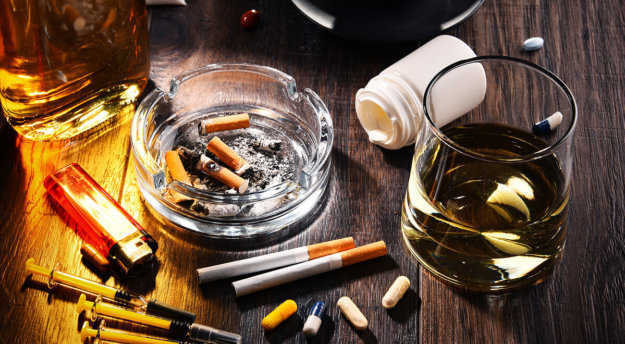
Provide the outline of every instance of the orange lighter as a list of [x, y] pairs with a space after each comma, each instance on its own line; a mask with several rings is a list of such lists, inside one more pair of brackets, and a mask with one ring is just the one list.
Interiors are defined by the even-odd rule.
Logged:
[[110, 260], [116, 262], [126, 273], [138, 266], [152, 259], [158, 247], [157, 242], [92, 178], [77, 163], [73, 163], [48, 176], [43, 182], [51, 197], [67, 214], [78, 225], [74, 228], [81, 238]]

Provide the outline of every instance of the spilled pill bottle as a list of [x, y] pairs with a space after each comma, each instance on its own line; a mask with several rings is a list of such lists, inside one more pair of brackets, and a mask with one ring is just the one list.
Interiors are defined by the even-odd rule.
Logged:
[[[433, 39], [386, 69], [369, 81], [365, 88], [360, 89], [356, 94], [355, 107], [360, 122], [367, 133], [371, 142], [388, 149], [398, 149], [413, 144], [424, 117], [422, 101], [426, 88], [434, 76], [445, 67], [455, 62], [477, 56], [472, 49], [460, 39], [447, 35], [442, 35]], [[434, 121], [440, 127], [463, 115], [481, 103], [484, 98], [486, 86], [486, 78], [483, 68], [477, 64], [471, 68], [465, 68], [454, 71], [444, 80], [445, 84], [432, 99], [438, 103], [444, 104], [444, 110], [439, 111]], [[445, 96], [445, 89], [456, 96], [451, 99]], [[462, 93], [462, 98], [456, 95]]]

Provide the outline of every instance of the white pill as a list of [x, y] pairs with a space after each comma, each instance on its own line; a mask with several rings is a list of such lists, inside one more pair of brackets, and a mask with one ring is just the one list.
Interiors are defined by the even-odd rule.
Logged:
[[539, 37], [533, 37], [524, 41], [523, 45], [523, 49], [526, 51], [534, 51], [539, 49], [543, 47], [544, 43], [544, 42], [543, 38]]
[[365, 330], [368, 326], [368, 322], [366, 318], [359, 309], [356, 305], [349, 297], [343, 296], [337, 301], [337, 305], [340, 310], [347, 319], [355, 328], [359, 330]]
[[398, 302], [403, 296], [410, 286], [410, 280], [405, 276], [399, 276], [394, 282], [389, 289], [383, 298], [382, 303], [383, 307], [387, 309], [391, 309], [391, 308], [395, 307]]

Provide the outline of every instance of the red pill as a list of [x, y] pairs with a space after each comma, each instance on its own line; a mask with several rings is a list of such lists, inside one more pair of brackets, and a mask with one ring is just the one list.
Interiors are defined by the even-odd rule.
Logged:
[[260, 16], [259, 12], [254, 9], [246, 11], [241, 17], [240, 20], [240, 24], [243, 28], [248, 29], [253, 29], [258, 23]]

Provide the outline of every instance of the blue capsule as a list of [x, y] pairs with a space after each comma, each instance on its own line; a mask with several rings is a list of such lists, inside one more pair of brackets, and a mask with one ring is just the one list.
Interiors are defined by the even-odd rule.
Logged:
[[311, 337], [316, 335], [319, 329], [326, 311], [326, 306], [324, 302], [318, 300], [313, 306], [305, 323], [303, 328], [303, 332], [306, 337]]
[[563, 117], [562, 113], [558, 111], [552, 115], [545, 119], [533, 125], [532, 130], [536, 136], [543, 136], [547, 135], [551, 132], [558, 126], [561, 124]]

